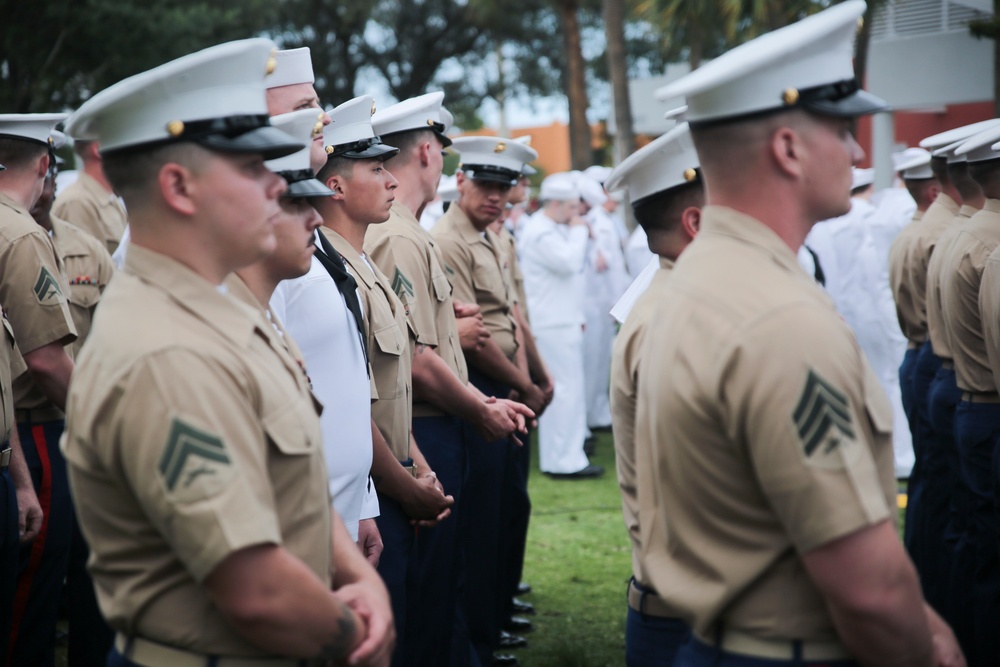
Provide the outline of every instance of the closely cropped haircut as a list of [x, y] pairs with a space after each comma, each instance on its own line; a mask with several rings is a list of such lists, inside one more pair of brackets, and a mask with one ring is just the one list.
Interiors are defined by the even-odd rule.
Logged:
[[329, 157], [323, 166], [317, 173], [317, 179], [325, 184], [331, 176], [336, 175], [342, 178], [349, 179], [353, 174], [354, 165], [360, 161], [352, 158], [339, 157]]
[[399, 153], [387, 160], [387, 163], [392, 164], [403, 165], [408, 164], [412, 157], [414, 148], [420, 144], [430, 140], [433, 146], [437, 136], [431, 129], [420, 129], [418, 130], [410, 130], [380, 136], [384, 144], [395, 147], [399, 149]]
[[948, 176], [952, 183], [963, 199], [968, 200], [977, 198], [980, 194], [980, 186], [972, 177], [968, 163], [964, 161], [960, 162], [952, 163], [947, 166]]
[[927, 179], [905, 179], [904, 183], [907, 190], [916, 203], [924, 202], [929, 203], [929, 197], [928, 190], [939, 185], [937, 178], [929, 178]]
[[210, 154], [208, 150], [189, 142], [183, 142], [142, 150], [127, 150], [103, 155], [103, 164], [105, 175], [115, 192], [125, 200], [126, 206], [132, 207], [138, 206], [142, 198], [148, 195], [150, 189], [156, 183], [160, 169], [167, 163], [177, 163], [195, 172], [199, 169]]
[[948, 173], [947, 162], [946, 158], [938, 157], [932, 157], [930, 164], [931, 170], [934, 175], [943, 186], [952, 183]]
[[652, 195], [642, 199], [637, 206], [633, 204], [633, 210], [636, 221], [651, 238], [657, 235], [666, 235], [676, 230], [679, 224], [682, 212], [689, 207], [703, 208], [705, 199], [704, 188], [700, 177], [696, 180]]
[[984, 193], [988, 197], [995, 197], [997, 192], [1000, 191], [1000, 158], [986, 161], [973, 163], [969, 163], [968, 167], [970, 176], [979, 184]]
[[36, 162], [40, 157], [48, 153], [48, 146], [36, 142], [7, 137], [0, 137], [0, 164], [4, 165], [10, 170], [15, 171], [29, 166]]

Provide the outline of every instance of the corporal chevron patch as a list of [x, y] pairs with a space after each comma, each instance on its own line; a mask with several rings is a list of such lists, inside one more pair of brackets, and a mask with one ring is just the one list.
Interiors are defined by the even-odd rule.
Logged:
[[33, 287], [33, 291], [38, 301], [44, 305], [48, 305], [60, 302], [63, 298], [63, 294], [58, 281], [50, 271], [46, 267], [42, 267]]
[[399, 267], [396, 267], [391, 283], [391, 287], [401, 301], [405, 304], [415, 296], [412, 283], [403, 273]]
[[842, 467], [849, 452], [838, 451], [855, 447], [855, 430], [852, 420], [848, 397], [813, 370], [810, 369], [797, 405], [791, 416], [801, 442], [803, 454], [808, 463], [825, 467]]
[[235, 471], [223, 441], [219, 437], [195, 427], [178, 418], [174, 418], [158, 466], [159, 472], [168, 492], [178, 500], [189, 502], [209, 497], [221, 490], [234, 475]]

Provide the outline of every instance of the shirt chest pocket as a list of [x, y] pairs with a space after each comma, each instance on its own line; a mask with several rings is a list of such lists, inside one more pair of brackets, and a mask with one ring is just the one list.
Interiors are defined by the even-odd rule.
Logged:
[[399, 376], [402, 354], [407, 351], [407, 343], [403, 332], [397, 324], [394, 322], [375, 331], [373, 336], [377, 353], [380, 358], [373, 360], [373, 368], [375, 375], [375, 381], [380, 399], [397, 398], [405, 388]]
[[101, 291], [99, 285], [87, 284], [70, 284], [68, 301], [75, 306], [86, 309], [93, 308], [99, 302], [101, 295]]
[[295, 400], [265, 416], [262, 420], [263, 427], [269, 441], [274, 447], [279, 455], [294, 456], [310, 455], [318, 449], [321, 438], [319, 431], [319, 421], [311, 401], [303, 400]]
[[502, 305], [506, 304], [506, 298], [503, 274], [500, 267], [494, 262], [489, 263], [477, 262], [473, 271], [473, 285], [477, 297], [477, 301], [481, 306], [492, 301]]
[[442, 272], [441, 272], [434, 275], [432, 282], [435, 297], [439, 302], [443, 302], [447, 300], [451, 294], [451, 285], [446, 275]]

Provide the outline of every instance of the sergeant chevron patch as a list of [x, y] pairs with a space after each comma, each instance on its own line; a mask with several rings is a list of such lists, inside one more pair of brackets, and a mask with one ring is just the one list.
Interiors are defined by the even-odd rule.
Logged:
[[164, 451], [160, 459], [158, 468], [167, 490], [180, 500], [188, 502], [208, 497], [219, 491], [232, 476], [233, 470], [231, 461], [223, 441], [216, 436], [194, 427], [178, 418], [173, 418]]
[[[808, 462], [828, 467], [833, 461], [826, 460], [839, 448], [854, 443], [855, 434], [848, 398], [840, 391], [814, 371], [810, 369], [798, 403], [793, 413], [792, 418], [802, 444], [805, 457]], [[833, 459], [839, 464], [843, 463], [842, 457], [837, 456]]]
[[47, 268], [42, 267], [34, 285], [33, 291], [37, 299], [41, 304], [46, 305], [57, 303], [62, 300], [62, 292], [59, 283]]
[[402, 272], [397, 266], [391, 282], [391, 287], [398, 297], [404, 304], [408, 303], [408, 299], [414, 298], [414, 290], [411, 282]]

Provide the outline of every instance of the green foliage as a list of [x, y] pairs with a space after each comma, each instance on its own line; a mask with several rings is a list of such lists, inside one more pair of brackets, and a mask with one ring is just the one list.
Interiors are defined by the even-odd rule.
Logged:
[[51, 111], [74, 107], [93, 93], [126, 77], [180, 56], [223, 41], [252, 36], [265, 26], [273, 23], [271, 4], [260, 0], [174, 0], [163, 2], [141, 2], [137, 0], [47, 0], [43, 2], [25, 2], [6, 0], [3, 4], [4, 21], [0, 30], [0, 108], [10, 112]]

